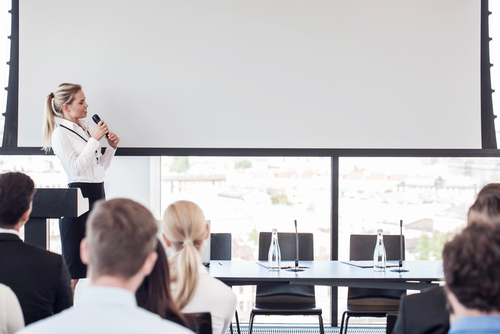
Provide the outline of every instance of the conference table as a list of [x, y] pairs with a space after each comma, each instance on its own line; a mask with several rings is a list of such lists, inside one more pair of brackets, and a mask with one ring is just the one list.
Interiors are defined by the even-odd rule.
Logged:
[[[230, 286], [268, 284], [290, 284], [359, 287], [386, 288], [421, 290], [433, 286], [444, 280], [442, 261], [403, 261], [403, 268], [410, 271], [400, 273], [390, 271], [395, 267], [387, 268], [385, 272], [374, 272], [373, 268], [363, 268], [338, 261], [301, 261], [299, 266], [305, 266], [304, 271], [295, 272], [282, 269], [276, 272], [270, 271], [264, 267], [267, 262], [243, 261], [210, 261], [209, 274]], [[282, 266], [293, 266], [293, 262], [282, 262]], [[388, 263], [398, 263], [389, 261]]]
[[[242, 261], [211, 261], [209, 268], [210, 275], [230, 286], [268, 284], [286, 284], [319, 285], [336, 287], [340, 286], [349, 287], [401, 289], [420, 290], [438, 285], [444, 278], [442, 267], [442, 261], [403, 261], [403, 268], [410, 271], [400, 273], [390, 271], [396, 267], [387, 268], [385, 272], [374, 272], [373, 267], [363, 268], [337, 261], [301, 261], [299, 266], [305, 266], [304, 271], [295, 272], [282, 269], [276, 272], [268, 270], [265, 266], [268, 262]], [[337, 309], [337, 294], [336, 289], [332, 293], [331, 318], [331, 326], [338, 326]], [[281, 262], [282, 266], [293, 266], [294, 262]], [[398, 263], [389, 260], [388, 263]]]

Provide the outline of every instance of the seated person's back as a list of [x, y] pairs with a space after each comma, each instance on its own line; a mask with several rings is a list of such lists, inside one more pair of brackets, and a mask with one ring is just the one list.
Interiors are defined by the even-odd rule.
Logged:
[[167, 208], [164, 214], [162, 225], [166, 244], [173, 250], [174, 254], [169, 261], [172, 275], [172, 292], [174, 300], [183, 313], [192, 313], [211, 312], [213, 334], [225, 334], [235, 313], [236, 297], [230, 287], [209, 275], [206, 269], [202, 264], [202, 254], [204, 242], [210, 235], [209, 227], [202, 211], [194, 202], [180, 201], [174, 203]]
[[131, 200], [123, 199], [115, 199], [108, 201], [99, 201], [93, 208], [87, 221], [86, 235], [81, 244], [81, 260], [88, 265], [89, 285], [82, 293], [77, 307], [69, 309], [27, 327], [18, 334], [69, 333], [151, 333], [188, 334], [193, 332], [177, 324], [163, 319], [158, 315], [145, 310], [137, 306], [135, 293], [145, 277], [151, 273], [157, 257], [156, 248], [157, 223], [150, 211], [140, 204]]
[[10, 287], [16, 294], [22, 308], [26, 325], [48, 317], [73, 305], [73, 296], [71, 290], [69, 272], [61, 256], [32, 245], [26, 244], [19, 238], [19, 229], [28, 221], [31, 210], [31, 205], [35, 189], [33, 181], [26, 175], [21, 173], [8, 173], [0, 175], [0, 255], [0, 282]]
[[443, 250], [443, 268], [446, 284], [445, 289], [450, 309], [450, 334], [483, 333], [500, 333], [500, 226], [472, 223], [467, 227], [451, 241], [446, 244]]

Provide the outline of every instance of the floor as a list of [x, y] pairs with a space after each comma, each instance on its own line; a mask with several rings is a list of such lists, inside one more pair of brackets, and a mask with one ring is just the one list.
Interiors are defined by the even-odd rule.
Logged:
[[[319, 327], [312, 327], [301, 325], [295, 326], [280, 327], [268, 326], [254, 326], [251, 334], [319, 334]], [[379, 326], [367, 327], [369, 326], [361, 327], [356, 326], [348, 328], [348, 334], [386, 334], [386, 330], [385, 327]], [[325, 326], [325, 334], [338, 334], [341, 327], [335, 327]], [[241, 330], [241, 334], [248, 334], [248, 324], [242, 324], [240, 328]], [[236, 330], [235, 324], [233, 324], [235, 332], [234, 334], [238, 334]], [[229, 328], [226, 334], [230, 334]]]

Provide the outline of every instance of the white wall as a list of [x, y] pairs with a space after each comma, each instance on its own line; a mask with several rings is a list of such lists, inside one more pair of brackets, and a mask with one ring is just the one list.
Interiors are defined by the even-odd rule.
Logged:
[[110, 167], [106, 172], [105, 189], [107, 199], [118, 198], [129, 198], [142, 204], [151, 210], [158, 220], [160, 216], [160, 199], [159, 197], [160, 177], [159, 171], [160, 157], [137, 157], [115, 156]]

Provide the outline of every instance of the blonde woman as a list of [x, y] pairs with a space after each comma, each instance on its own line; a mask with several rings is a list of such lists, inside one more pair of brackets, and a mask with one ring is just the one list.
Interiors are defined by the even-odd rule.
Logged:
[[[97, 200], [105, 198], [104, 185], [104, 172], [109, 167], [119, 142], [118, 136], [108, 130], [107, 125], [102, 121], [92, 130], [89, 125], [89, 121], [85, 120], [88, 106], [85, 95], [81, 86], [77, 84], [64, 83], [46, 97], [43, 131], [44, 150], [48, 151], [51, 146], [55, 154], [60, 160], [67, 175], [69, 188], [80, 188], [84, 197], [88, 198], [90, 209]], [[79, 279], [86, 277], [86, 267], [80, 260], [80, 244], [85, 234], [85, 225], [88, 213], [76, 218], [64, 218], [60, 220], [60, 229], [62, 249], [62, 253], [71, 274], [73, 291]], [[106, 134], [108, 146], [104, 154], [101, 153], [101, 146], [99, 142]], [[58, 126], [56, 119], [61, 119]]]
[[172, 277], [171, 287], [175, 302], [179, 308], [184, 313], [211, 312], [213, 334], [225, 334], [232, 320], [236, 305], [236, 297], [230, 288], [220, 281], [210, 276], [202, 262], [202, 254], [204, 242], [210, 235], [209, 227], [202, 211], [196, 204], [188, 201], [179, 201], [170, 205], [165, 211], [162, 223], [163, 231], [163, 237], [168, 247], [173, 251], [173, 255], [169, 261]]

